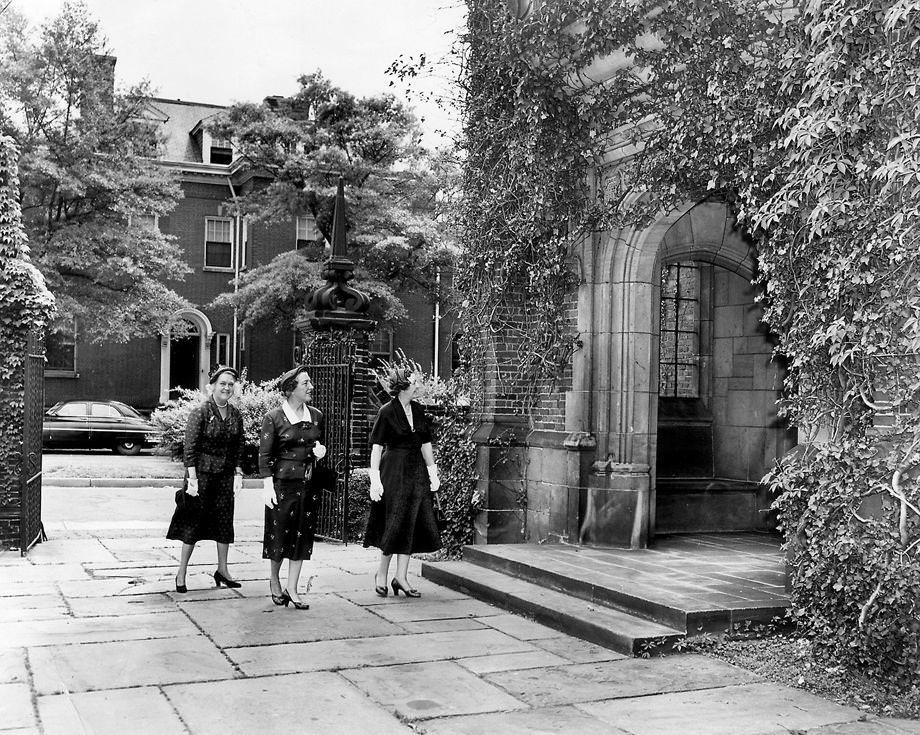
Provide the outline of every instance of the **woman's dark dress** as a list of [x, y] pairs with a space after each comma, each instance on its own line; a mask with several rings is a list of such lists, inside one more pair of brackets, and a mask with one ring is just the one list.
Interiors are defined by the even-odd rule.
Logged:
[[429, 476], [421, 450], [422, 445], [431, 441], [429, 423], [420, 405], [410, 401], [414, 429], [412, 428], [398, 399], [394, 398], [380, 409], [370, 436], [370, 443], [382, 445], [384, 450], [380, 464], [380, 473], [384, 491], [381, 501], [372, 502], [363, 545], [379, 547], [384, 555], [432, 552], [442, 548], [431, 497]]
[[184, 497], [185, 508], [175, 510], [166, 538], [193, 544], [203, 540], [213, 540], [219, 543], [234, 543], [233, 517], [234, 513], [233, 481], [235, 469], [243, 457], [244, 433], [241, 414], [237, 408], [228, 403], [227, 418], [223, 420], [213, 398], [192, 409], [187, 422], [184, 443], [184, 466], [196, 468], [199, 490], [198, 498], [188, 495]]
[[283, 559], [308, 560], [312, 555], [315, 526], [315, 507], [318, 491], [307, 476], [312, 474], [315, 458], [312, 450], [316, 441], [323, 442], [324, 426], [322, 413], [310, 405], [309, 412], [311, 419], [292, 425], [281, 407], [269, 411], [263, 420], [260, 442], [259, 469], [261, 478], [272, 477], [277, 500], [276, 508], [265, 508], [265, 526], [263, 540], [263, 558], [279, 561]]

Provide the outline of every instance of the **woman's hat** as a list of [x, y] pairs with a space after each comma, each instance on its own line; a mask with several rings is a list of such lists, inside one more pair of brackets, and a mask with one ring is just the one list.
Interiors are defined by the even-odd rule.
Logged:
[[237, 370], [231, 366], [223, 365], [218, 365], [211, 371], [209, 378], [209, 384], [214, 384], [223, 373], [229, 373], [233, 376], [234, 380], [238, 380], [239, 376]]

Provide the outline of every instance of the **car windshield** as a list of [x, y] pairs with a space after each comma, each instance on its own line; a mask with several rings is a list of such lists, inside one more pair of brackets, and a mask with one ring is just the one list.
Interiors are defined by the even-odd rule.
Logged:
[[120, 402], [113, 402], [113, 405], [117, 407], [120, 412], [125, 416], [136, 418], [144, 418], [141, 414], [132, 407]]

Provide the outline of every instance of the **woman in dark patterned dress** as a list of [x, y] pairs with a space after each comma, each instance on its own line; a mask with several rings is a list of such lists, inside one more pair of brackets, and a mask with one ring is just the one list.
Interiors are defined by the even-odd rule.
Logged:
[[442, 548], [431, 496], [440, 486], [432, 448], [430, 426], [421, 406], [412, 400], [418, 389], [420, 376], [396, 369], [389, 377], [388, 387], [392, 400], [380, 408], [371, 433], [370, 488], [371, 506], [364, 542], [364, 547], [375, 546], [381, 550], [379, 565], [375, 576], [375, 592], [382, 597], [388, 595], [387, 580], [392, 554], [397, 555], [397, 571], [390, 583], [395, 596], [400, 590], [408, 597], [419, 597], [420, 593], [408, 583], [407, 574], [410, 554], [432, 552]]
[[[303, 561], [311, 558], [313, 548], [317, 491], [312, 482], [314, 463], [326, 455], [326, 449], [322, 443], [324, 426], [322, 413], [307, 403], [312, 399], [313, 385], [305, 366], [297, 366], [279, 378], [280, 389], [285, 397], [280, 406], [268, 412], [263, 420], [260, 440], [259, 471], [263, 481], [263, 501], [266, 506], [262, 557], [270, 560], [270, 590], [273, 603], [286, 606], [291, 603], [298, 609], [309, 609], [309, 605], [301, 600], [297, 589]], [[288, 559], [287, 585], [281, 589], [280, 570], [283, 559]]]
[[210, 398], [191, 411], [186, 426], [184, 444], [184, 463], [187, 469], [186, 495], [181, 508], [177, 507], [167, 533], [167, 538], [182, 541], [180, 564], [175, 580], [176, 592], [186, 593], [186, 575], [188, 563], [196, 543], [203, 540], [215, 540], [217, 547], [218, 566], [213, 575], [216, 586], [241, 587], [240, 583], [231, 578], [227, 565], [229, 545], [234, 542], [234, 495], [242, 488], [242, 470], [240, 466], [243, 454], [244, 434], [241, 413], [229, 401], [234, 392], [238, 374], [232, 367], [218, 366], [209, 377]]

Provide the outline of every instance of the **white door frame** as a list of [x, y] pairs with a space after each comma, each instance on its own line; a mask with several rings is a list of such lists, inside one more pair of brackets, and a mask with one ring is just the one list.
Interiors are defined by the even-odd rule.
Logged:
[[188, 320], [198, 328], [199, 336], [199, 371], [198, 388], [203, 392], [207, 383], [209, 367], [211, 363], [211, 342], [213, 335], [213, 328], [207, 316], [199, 310], [192, 308], [178, 310], [172, 314], [168, 323], [160, 335], [161, 348], [160, 353], [160, 387], [159, 404], [164, 404], [169, 400], [171, 343], [170, 333], [172, 324], [182, 319]]

